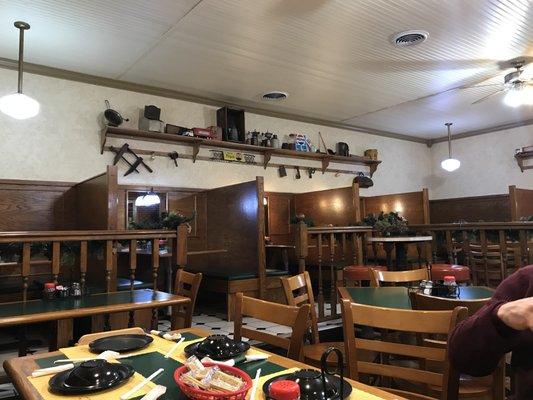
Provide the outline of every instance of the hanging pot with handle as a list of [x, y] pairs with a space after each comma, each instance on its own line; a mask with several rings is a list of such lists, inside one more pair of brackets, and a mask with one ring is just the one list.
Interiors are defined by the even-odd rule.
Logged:
[[129, 121], [129, 119], [125, 118], [123, 118], [119, 112], [110, 108], [110, 104], [108, 100], [105, 100], [106, 108], [104, 112], [104, 116], [106, 123], [108, 126], [117, 127], [121, 125], [124, 121]]

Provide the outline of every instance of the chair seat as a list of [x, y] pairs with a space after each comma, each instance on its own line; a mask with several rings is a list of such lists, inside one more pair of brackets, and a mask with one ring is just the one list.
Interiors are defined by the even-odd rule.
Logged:
[[[304, 357], [304, 362], [311, 365], [316, 366], [320, 366], [320, 362], [322, 354], [330, 347], [335, 347], [342, 351], [344, 355], [344, 342], [324, 342], [322, 343], [304, 345], [303, 349]], [[332, 356], [328, 361], [328, 363], [336, 365], [338, 361]], [[346, 359], [344, 356], [344, 363], [346, 366]]]
[[358, 265], [352, 265], [344, 268], [343, 271], [344, 279], [351, 281], [371, 281], [370, 268], [382, 271], [387, 271], [387, 267], [385, 266]]
[[445, 276], [454, 276], [457, 283], [464, 282], [470, 282], [470, 268], [466, 266], [449, 264], [433, 264], [431, 267], [431, 276], [433, 281], [443, 281]]

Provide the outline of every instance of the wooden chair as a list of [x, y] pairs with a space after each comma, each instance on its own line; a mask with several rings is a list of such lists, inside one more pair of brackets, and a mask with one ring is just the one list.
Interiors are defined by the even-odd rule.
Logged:
[[[459, 394], [459, 399], [474, 398], [488, 398], [492, 400], [505, 400], [505, 361], [502, 359], [497, 368], [489, 378], [475, 378], [465, 375], [461, 375], [460, 381]], [[468, 315], [470, 316], [482, 308], [491, 298], [472, 300], [451, 299], [425, 295], [420, 293], [412, 292], [410, 294], [413, 309], [434, 311], [441, 310], [452, 310], [456, 307], [464, 307], [468, 309]], [[433, 341], [433, 345], [441, 348], [445, 347], [445, 343]]]
[[[241, 340], [242, 336], [278, 347], [287, 350], [287, 357], [296, 360], [300, 360], [302, 356], [302, 349], [304, 337], [307, 327], [307, 322], [309, 318], [310, 304], [305, 304], [299, 307], [284, 305], [270, 302], [245, 296], [241, 293], [236, 293], [234, 324], [234, 336], [235, 340]], [[292, 334], [290, 338], [281, 337], [274, 334], [270, 334], [265, 331], [253, 330], [242, 325], [243, 316], [247, 316], [274, 323], [292, 328]]]
[[187, 272], [182, 269], [178, 269], [175, 280], [174, 292], [179, 295], [187, 297], [192, 301], [189, 304], [178, 307], [173, 307], [172, 322], [171, 326], [176, 327], [176, 329], [190, 328], [192, 324], [192, 319], [198, 292], [202, 278], [202, 273], [192, 274], [194, 273]]
[[285, 294], [288, 305], [293, 306], [301, 306], [307, 304], [310, 306], [310, 316], [307, 328], [311, 335], [311, 344], [304, 344], [303, 349], [304, 363], [319, 367], [322, 353], [328, 348], [333, 346], [343, 351], [344, 346], [344, 342], [328, 342], [320, 343], [317, 322], [317, 314], [309, 272], [305, 271], [303, 273], [290, 277], [281, 278], [282, 285], [284, 289]]
[[517, 259], [519, 256], [519, 249], [511, 246], [504, 249], [498, 244], [491, 244], [484, 247], [480, 244], [469, 244], [468, 251], [468, 260], [473, 277], [474, 285], [478, 285], [482, 276], [483, 285], [495, 287], [510, 274], [516, 271], [518, 264]]
[[424, 267], [424, 268], [417, 269], [405, 271], [384, 271], [372, 269], [372, 277], [371, 286], [378, 287], [382, 286], [381, 283], [391, 283], [395, 285], [398, 283], [403, 283], [416, 282], [424, 280], [429, 280], [430, 277], [428, 269]]
[[91, 342], [98, 339], [105, 337], [109, 337], [114, 336], [128, 334], [145, 334], [144, 330], [138, 326], [133, 328], [129, 328], [111, 331], [94, 333], [90, 334], [83, 335], [78, 341], [76, 345], [87, 345]]
[[[459, 381], [459, 374], [448, 361], [447, 348], [438, 348], [421, 345], [406, 344], [380, 340], [356, 339], [354, 325], [363, 325], [375, 328], [431, 335], [448, 335], [458, 322], [467, 316], [467, 310], [459, 306], [452, 311], [418, 311], [382, 308], [351, 303], [347, 300], [342, 300], [342, 312], [345, 346], [345, 350], [348, 360], [348, 377], [359, 381], [361, 373], [385, 378], [398, 379], [419, 385], [424, 391], [430, 385], [442, 387], [440, 400], [456, 400], [458, 395]], [[443, 363], [444, 369], [442, 373], [427, 371], [423, 369], [405, 366], [399, 366], [379, 363], [377, 358], [373, 362], [359, 361], [358, 353], [362, 350], [374, 351], [386, 354], [417, 358], [421, 361], [419, 365], [424, 365], [427, 360], [439, 361]], [[415, 400], [429, 400], [434, 398], [413, 392], [391, 388], [385, 388], [385, 390], [406, 398]]]

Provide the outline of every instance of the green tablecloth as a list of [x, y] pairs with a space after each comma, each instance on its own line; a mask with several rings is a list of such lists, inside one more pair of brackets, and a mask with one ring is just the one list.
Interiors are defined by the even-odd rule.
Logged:
[[[346, 288], [353, 302], [366, 305], [381, 307], [403, 309], [412, 309], [407, 288], [403, 287], [357, 287], [355, 288]], [[471, 300], [489, 298], [492, 296], [493, 292], [490, 288], [479, 286], [460, 286], [460, 300]]]

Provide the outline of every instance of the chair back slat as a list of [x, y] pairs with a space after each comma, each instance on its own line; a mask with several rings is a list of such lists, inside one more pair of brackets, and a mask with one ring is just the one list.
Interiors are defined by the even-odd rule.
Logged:
[[[302, 353], [303, 341], [309, 317], [310, 308], [310, 304], [305, 304], [299, 307], [279, 304], [266, 301], [245, 296], [241, 293], [237, 293], [235, 304], [234, 335], [235, 340], [240, 340], [243, 336], [286, 349], [287, 349], [287, 357], [297, 360], [301, 359]], [[264, 331], [258, 331], [242, 327], [243, 316], [247, 316], [274, 323], [292, 328], [292, 333], [289, 339], [285, 339], [273, 334], [269, 334]], [[286, 342], [289, 342], [286, 348]]]
[[387, 365], [368, 362], [360, 361], [357, 366], [360, 373], [364, 374], [386, 376], [392, 378], [403, 379], [430, 385], [440, 386], [442, 383], [443, 375], [439, 373], [416, 369], [391, 365]]
[[371, 269], [371, 285], [377, 287], [382, 286], [382, 283], [393, 283], [391, 284], [403, 283], [416, 282], [424, 280], [429, 280], [430, 277], [428, 269], [424, 267], [424, 268], [417, 269], [405, 271], [383, 271], [375, 269]]
[[191, 300], [189, 304], [183, 305], [179, 307], [173, 307], [173, 319], [174, 321], [172, 325], [181, 328], [190, 328], [192, 324], [192, 319], [199, 289], [202, 279], [202, 273], [193, 273], [187, 272], [182, 269], [178, 269], [175, 280], [174, 289], [174, 293], [182, 296], [187, 297]]
[[413, 309], [420, 310], [437, 311], [452, 310], [456, 307], [466, 307], [470, 316], [483, 307], [491, 298], [487, 298], [474, 300], [452, 299], [433, 296], [425, 295], [421, 293], [413, 292], [410, 295]]
[[[318, 326], [318, 318], [315, 306], [315, 303], [312, 286], [309, 274], [306, 270], [304, 272], [292, 277], [285, 277], [281, 278], [282, 285], [284, 289], [287, 304], [293, 306], [300, 306], [304, 304], [310, 304], [310, 317], [309, 326], [310, 326], [313, 343], [319, 343]], [[296, 292], [299, 295], [295, 295]]]
[[411, 345], [407, 344], [386, 342], [377, 340], [361, 339], [356, 339], [355, 341], [357, 349], [370, 350], [368, 351], [380, 352], [405, 356], [410, 356], [435, 361], [444, 361], [446, 355], [444, 349], [438, 348]]
[[[442, 388], [441, 400], [457, 400], [459, 391], [459, 373], [449, 363], [446, 344], [436, 347], [419, 340], [420, 345], [416, 345], [400, 343], [389, 340], [398, 335], [389, 335], [384, 332], [397, 331], [414, 333], [429, 338], [433, 336], [440, 337], [444, 335], [448, 336], [458, 322], [467, 317], [467, 309], [463, 307], [458, 307], [451, 311], [423, 311], [391, 309], [362, 305], [342, 300], [342, 310], [345, 350], [348, 363], [348, 372], [351, 379], [358, 380], [360, 374], [368, 374], [400, 379], [414, 382], [418, 384], [438, 386]], [[385, 330], [381, 335], [381, 340], [355, 339], [354, 325], [363, 325]], [[413, 367], [401, 366], [380, 363], [380, 361], [389, 359], [389, 355], [407, 356], [419, 360]], [[375, 358], [373, 362], [358, 360], [358, 350], [371, 350], [387, 355], [384, 359], [380, 357]], [[442, 362], [444, 366], [442, 372], [427, 371], [425, 367], [428, 361]]]

